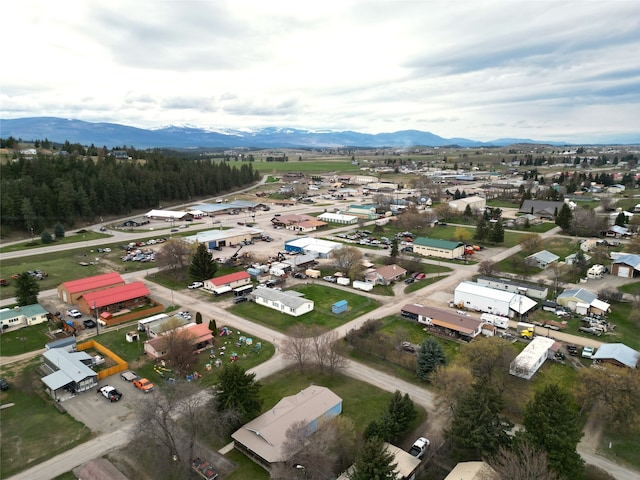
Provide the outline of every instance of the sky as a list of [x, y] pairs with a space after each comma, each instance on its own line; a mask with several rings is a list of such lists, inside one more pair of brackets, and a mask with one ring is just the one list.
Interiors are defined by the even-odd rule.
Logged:
[[424, 0], [239, 0], [227, 1], [181, 0], [22, 0], [3, 4], [2, 61], [0, 72], [0, 119], [52, 116], [96, 122], [111, 122], [143, 128], [186, 125], [216, 130], [274, 127], [377, 133], [416, 129], [449, 138], [459, 137], [487, 141], [505, 137], [598, 144], [640, 133], [640, 2], [636, 0], [589, 1], [503, 0], [434, 1]]

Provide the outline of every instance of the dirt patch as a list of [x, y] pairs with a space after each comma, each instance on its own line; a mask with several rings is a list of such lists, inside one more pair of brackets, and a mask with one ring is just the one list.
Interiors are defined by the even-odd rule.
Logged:
[[578, 450], [594, 454], [598, 451], [601, 441], [604, 429], [604, 422], [598, 412], [598, 408], [597, 406], [593, 408], [583, 429], [583, 436], [578, 445]]

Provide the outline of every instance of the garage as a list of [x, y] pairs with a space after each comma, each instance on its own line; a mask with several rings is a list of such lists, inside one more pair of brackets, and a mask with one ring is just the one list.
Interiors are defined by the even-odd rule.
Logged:
[[617, 271], [617, 276], [626, 278], [630, 278], [631, 276], [631, 268], [627, 266], [625, 266], [619, 265]]

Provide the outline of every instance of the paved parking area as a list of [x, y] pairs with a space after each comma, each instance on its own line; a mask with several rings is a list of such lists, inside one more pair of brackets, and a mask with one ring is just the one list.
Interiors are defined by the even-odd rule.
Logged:
[[134, 387], [132, 383], [123, 381], [118, 374], [99, 381], [99, 386], [111, 385], [120, 391], [123, 395], [119, 402], [110, 402], [100, 394], [96, 393], [97, 388], [84, 392], [73, 398], [64, 402], [63, 406], [73, 418], [83, 423], [92, 431], [96, 433], [107, 433], [112, 432], [131, 422], [135, 414], [135, 409], [141, 405], [141, 400], [156, 393], [145, 394]]

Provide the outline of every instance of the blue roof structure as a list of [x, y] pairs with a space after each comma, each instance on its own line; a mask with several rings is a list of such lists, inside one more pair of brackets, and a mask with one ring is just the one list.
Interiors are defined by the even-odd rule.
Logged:
[[637, 351], [621, 343], [613, 343], [611, 344], [602, 344], [595, 354], [592, 356], [593, 360], [614, 360], [631, 368], [636, 368], [637, 364], [640, 359], [640, 352]]

